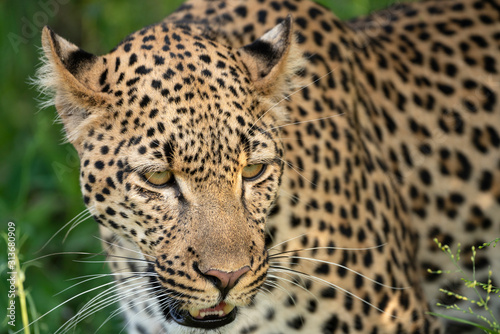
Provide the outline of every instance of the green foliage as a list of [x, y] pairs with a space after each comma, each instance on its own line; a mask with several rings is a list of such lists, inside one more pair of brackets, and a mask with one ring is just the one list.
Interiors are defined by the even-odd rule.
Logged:
[[[40, 28], [47, 23], [57, 32], [74, 43], [93, 53], [104, 54], [128, 34], [142, 27], [159, 21], [180, 4], [181, 0], [110, 1], [84, 0], [76, 1], [48, 0], [32, 1], [0, 1], [0, 30], [4, 38], [0, 39], [0, 74], [2, 72], [0, 110], [0, 232], [5, 231], [7, 221], [16, 222], [19, 241], [18, 247], [22, 261], [33, 259], [55, 253], [60, 253], [37, 260], [38, 265], [27, 268], [22, 265], [21, 271], [26, 274], [23, 286], [26, 291], [27, 309], [29, 322], [60, 304], [59, 308], [48, 314], [30, 328], [32, 333], [53, 333], [96, 293], [69, 300], [75, 295], [103, 283], [87, 282], [56, 296], [56, 294], [72, 284], [68, 279], [79, 276], [109, 272], [105, 265], [80, 264], [74, 261], [81, 258], [74, 254], [60, 254], [66, 252], [100, 252], [97, 226], [91, 219], [87, 219], [74, 229], [63, 243], [64, 232], [57, 235], [42, 251], [38, 252], [47, 241], [67, 222], [84, 210], [78, 183], [79, 169], [78, 156], [70, 144], [62, 144], [62, 125], [54, 124], [55, 112], [53, 108], [39, 111], [36, 90], [28, 84], [28, 78], [34, 74], [39, 63]], [[362, 0], [344, 1], [322, 0], [323, 4], [331, 8], [342, 18], [368, 13], [372, 9], [389, 5], [389, 0]], [[112, 308], [93, 315], [72, 333], [94, 333], [107, 318]], [[102, 333], [119, 332], [124, 324], [115, 318], [98, 330]], [[21, 329], [21, 310], [17, 311], [16, 331]], [[0, 291], [7, 291], [6, 281], [2, 272]], [[0, 296], [0, 305], [5, 305], [7, 296], [3, 292]], [[0, 267], [5, 268], [5, 257], [0, 257]], [[0, 322], [0, 334], [3, 328], [12, 329]], [[3, 322], [3, 310], [0, 315]]]
[[[475, 327], [487, 333], [500, 334], [500, 324], [497, 319], [497, 316], [494, 312], [488, 305], [492, 298], [500, 298], [500, 289], [492, 285], [492, 272], [490, 269], [486, 282], [478, 282], [476, 279], [475, 267], [476, 255], [476, 247], [472, 246], [472, 253], [471, 258], [473, 271], [472, 277], [468, 277], [461, 265], [460, 260], [461, 249], [459, 243], [454, 254], [449, 246], [441, 244], [437, 239], [434, 240], [440, 249], [449, 256], [456, 269], [454, 272], [460, 274], [463, 283], [465, 287], [474, 291], [478, 299], [471, 299], [457, 293], [444, 289], [440, 289], [441, 292], [466, 303], [448, 305], [438, 303], [437, 306], [452, 310], [458, 311], [464, 314], [474, 316], [478, 322], [469, 321], [465, 319], [438, 313], [431, 313], [429, 314]], [[500, 237], [493, 241], [482, 245], [477, 248], [481, 249], [488, 247], [495, 247], [500, 240]], [[482, 309], [486, 312], [487, 316], [474, 313], [474, 307]], [[427, 270], [431, 273], [436, 274], [449, 274], [452, 272], [437, 270], [438, 271]], [[469, 305], [466, 307], [462, 304]]]

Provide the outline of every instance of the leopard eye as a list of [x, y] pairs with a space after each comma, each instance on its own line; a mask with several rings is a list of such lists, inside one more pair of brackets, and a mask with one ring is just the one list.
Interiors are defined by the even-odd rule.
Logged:
[[146, 173], [143, 175], [147, 182], [155, 186], [164, 186], [173, 180], [173, 173], [170, 171], [164, 171], [160, 172], [150, 172]]
[[248, 165], [242, 169], [242, 175], [243, 179], [247, 180], [253, 180], [261, 176], [265, 169], [266, 165], [262, 164], [255, 164], [251, 165]]

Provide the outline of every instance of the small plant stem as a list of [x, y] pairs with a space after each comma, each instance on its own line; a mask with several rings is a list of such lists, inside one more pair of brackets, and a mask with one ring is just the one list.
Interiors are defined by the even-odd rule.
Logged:
[[24, 328], [24, 334], [30, 334], [28, 317], [27, 310], [26, 295], [24, 289], [24, 285], [23, 285], [25, 278], [24, 273], [21, 268], [19, 261], [19, 255], [17, 251], [15, 260], [16, 264], [16, 270], [18, 274], [18, 279], [16, 280], [17, 292], [19, 298], [20, 304], [22, 321]]

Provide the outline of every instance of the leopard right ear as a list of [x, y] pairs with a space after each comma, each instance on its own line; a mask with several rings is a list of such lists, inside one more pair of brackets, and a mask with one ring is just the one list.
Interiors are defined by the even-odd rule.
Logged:
[[252, 43], [244, 46], [238, 50], [238, 54], [247, 69], [256, 90], [260, 92], [262, 95], [275, 101], [279, 101], [293, 90], [298, 83], [293, 79], [297, 77], [297, 72], [304, 67], [305, 61], [303, 56], [296, 43], [293, 32], [293, 18], [289, 15], [280, 23]]
[[101, 114], [108, 103], [109, 96], [103, 92], [99, 80], [106, 71], [104, 59], [87, 52], [54, 33], [47, 25], [42, 32], [43, 64], [37, 72], [35, 81], [42, 93], [46, 93], [51, 98], [44, 106], [54, 104], [63, 123], [67, 138], [77, 148], [86, 127]]

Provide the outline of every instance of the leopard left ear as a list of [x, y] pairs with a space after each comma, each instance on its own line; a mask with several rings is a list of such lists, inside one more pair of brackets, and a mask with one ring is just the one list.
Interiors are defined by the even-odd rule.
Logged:
[[81, 49], [58, 35], [47, 26], [42, 30], [42, 43], [44, 54], [42, 60], [42, 65], [37, 72], [37, 77], [35, 81], [41, 91], [47, 94], [50, 98], [46, 105], [55, 104], [58, 113], [63, 123], [68, 140], [78, 149], [85, 127], [95, 119], [99, 118], [105, 112], [104, 108], [109, 102], [109, 95], [103, 92], [100, 78], [105, 78], [107, 71], [104, 59], [89, 53]]
[[288, 17], [254, 42], [243, 47], [238, 50], [238, 55], [240, 56], [248, 71], [251, 79], [256, 89], [265, 96], [270, 98], [279, 100], [286, 94], [290, 93], [294, 85], [293, 78], [296, 74], [304, 65], [304, 61], [301, 53], [296, 45], [293, 32], [293, 22], [292, 18], [289, 14]]

